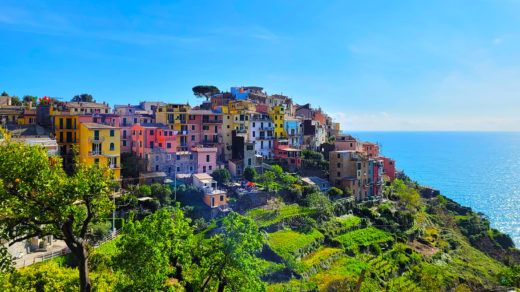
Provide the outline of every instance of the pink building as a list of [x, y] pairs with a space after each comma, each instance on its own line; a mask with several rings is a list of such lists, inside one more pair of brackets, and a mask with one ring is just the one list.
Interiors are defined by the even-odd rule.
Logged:
[[395, 179], [396, 168], [395, 167], [395, 161], [387, 157], [382, 156], [380, 157], [383, 161], [383, 173], [389, 177], [391, 182], [393, 182]]
[[223, 151], [222, 134], [222, 114], [208, 110], [193, 109], [189, 111], [188, 120], [188, 130], [189, 134], [188, 139], [188, 144], [189, 148], [200, 146], [209, 147], [213, 147], [217, 149], [217, 155], [221, 155]]
[[195, 158], [197, 166], [196, 173], [206, 173], [211, 174], [217, 167], [216, 156], [217, 158], [217, 148], [213, 147], [192, 147], [191, 150], [192, 153]]
[[335, 150], [338, 151], [350, 150], [357, 151], [362, 151], [363, 149], [362, 142], [354, 137], [350, 135], [338, 135], [335, 140], [334, 142]]
[[284, 139], [285, 140], [274, 140], [274, 156], [277, 160], [286, 162], [290, 168], [301, 167], [301, 150], [299, 149], [291, 148], [289, 145], [289, 141]]
[[364, 152], [368, 155], [369, 158], [375, 158], [379, 157], [380, 153], [380, 148], [378, 144], [370, 143], [371, 142], [366, 142], [362, 144]]
[[140, 106], [130, 105], [124, 106], [115, 106], [114, 112], [120, 116], [119, 123], [120, 130], [121, 148], [121, 153], [127, 153], [132, 152], [131, 146], [132, 140], [132, 134], [131, 127], [135, 124], [148, 124], [154, 122], [153, 115], [150, 114]]

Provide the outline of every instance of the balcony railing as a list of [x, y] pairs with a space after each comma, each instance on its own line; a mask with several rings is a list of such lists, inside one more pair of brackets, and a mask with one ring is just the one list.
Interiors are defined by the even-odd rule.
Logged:
[[105, 151], [89, 151], [88, 154], [90, 156], [100, 156], [105, 155]]
[[100, 136], [91, 136], [90, 138], [89, 136], [89, 142], [91, 143], [95, 143], [102, 142], [106, 139], [104, 137]]
[[203, 120], [202, 122], [205, 124], [220, 124], [224, 121], [221, 119], [217, 119], [219, 120]]

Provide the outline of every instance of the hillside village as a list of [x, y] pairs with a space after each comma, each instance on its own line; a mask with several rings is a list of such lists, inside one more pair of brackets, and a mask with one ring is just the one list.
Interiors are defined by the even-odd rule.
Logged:
[[[117, 187], [108, 192], [116, 210], [88, 225], [83, 248], [91, 254], [81, 262], [66, 248], [31, 262], [18, 258], [17, 270], [0, 273], [0, 284], [7, 291], [29, 290], [36, 286], [52, 291], [87, 291], [77, 268], [81, 263], [88, 265], [94, 291], [462, 291], [506, 291], [507, 287], [520, 287], [520, 253], [509, 236], [491, 227], [488, 218], [441, 195], [439, 191], [419, 184], [395, 169], [395, 160], [381, 155], [379, 144], [362, 141], [341, 131], [339, 124], [319, 108], [295, 104], [291, 98], [279, 94], [269, 95], [260, 87], [232, 87], [229, 92], [222, 92], [211, 86], [193, 87], [194, 94], [204, 99], [199, 106], [142, 101], [139, 105], [116, 105], [112, 108], [106, 103], [95, 102], [90, 95], [80, 95], [67, 102], [48, 97], [18, 99], [5, 94], [0, 97], [0, 120], [11, 141], [46, 147], [40, 160], [53, 162], [62, 161], [66, 173], [83, 172], [82, 165], [112, 168]], [[33, 237], [20, 243], [32, 251], [45, 252], [54, 238]], [[17, 198], [18, 177], [26, 170], [17, 169], [3, 180], [14, 180], [13, 200]], [[18, 163], [0, 158], [0, 168], [9, 169]], [[31, 153], [34, 149], [12, 143], [10, 147]], [[35, 199], [49, 198], [45, 192]], [[30, 168], [30, 163], [24, 161], [23, 167]]]
[[[338, 123], [319, 108], [313, 108], [310, 104], [300, 105], [287, 96], [276, 94], [269, 95], [260, 87], [232, 87], [229, 92], [209, 91], [204, 93], [204, 87], [194, 88], [194, 93], [204, 98], [200, 105], [178, 104], [144, 101], [136, 105], [116, 105], [112, 107], [106, 102], [96, 102], [91, 100], [61, 101], [47, 97], [16, 104], [7, 94], [0, 97], [0, 120], [3, 127], [10, 131], [15, 139], [45, 145], [50, 153], [62, 156], [65, 169], [72, 170], [75, 155], [83, 163], [110, 167], [114, 172], [115, 178], [124, 186], [131, 184], [174, 183], [195, 183], [195, 174], [209, 174], [219, 168], [229, 169], [233, 181], [242, 181], [246, 167], [251, 167], [261, 174], [273, 164], [279, 165], [286, 171], [300, 174], [308, 184], [318, 184], [325, 191], [334, 186], [342, 190], [348, 189], [356, 200], [364, 200], [381, 196], [383, 182], [395, 180], [395, 162], [391, 159], [380, 155], [379, 145], [361, 141], [351, 135], [343, 134]], [[229, 210], [225, 193], [215, 191], [211, 188], [205, 188], [201, 200], [213, 209]], [[322, 153], [329, 167], [309, 165], [308, 153]], [[137, 157], [139, 163], [124, 165], [130, 155]], [[125, 168], [135, 168], [137, 172], [133, 170], [125, 172]], [[220, 212], [212, 211], [213, 217]]]

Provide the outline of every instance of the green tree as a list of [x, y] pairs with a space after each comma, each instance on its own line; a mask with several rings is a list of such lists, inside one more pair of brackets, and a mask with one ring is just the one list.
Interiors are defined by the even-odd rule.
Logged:
[[134, 190], [134, 192], [135, 196], [139, 198], [144, 197], [150, 197], [152, 194], [150, 186], [146, 185], [142, 185], [138, 187]]
[[93, 100], [93, 99], [92, 95], [85, 93], [77, 95], [76, 95], [70, 100], [73, 102], [92, 102]]
[[192, 230], [177, 204], [172, 213], [163, 208], [157, 212], [146, 217], [141, 221], [134, 221], [132, 214], [128, 223], [124, 226], [122, 235], [117, 244], [118, 250], [113, 262], [124, 272], [123, 284], [129, 291], [151, 291], [164, 290], [170, 275], [175, 275], [177, 279], [184, 279], [184, 271], [188, 271], [191, 264], [191, 251], [194, 246]]
[[23, 104], [27, 106], [32, 102], [33, 107], [35, 104], [36, 106], [37, 101], [37, 97], [28, 95], [25, 95], [23, 98]]
[[[223, 233], [213, 237], [207, 245], [200, 245], [204, 250], [201, 254], [203, 258], [207, 259], [209, 262], [201, 266], [202, 285], [200, 290], [204, 290], [214, 286], [220, 291], [228, 290], [233, 291], [261, 291], [265, 290], [264, 284], [260, 277], [262, 273], [262, 268], [259, 260], [255, 255], [260, 252], [265, 241], [256, 224], [252, 219], [240, 215], [232, 211], [222, 222]], [[208, 289], [213, 291], [216, 289]]]
[[264, 183], [265, 187], [265, 188], [268, 192], [270, 191], [270, 187], [273, 182], [276, 178], [276, 174], [274, 172], [270, 171], [266, 171], [261, 175], [260, 180]]
[[11, 105], [16, 106], [21, 106], [22, 104], [22, 103], [18, 97], [14, 96], [15, 97], [11, 97]]
[[225, 168], [218, 168], [212, 172], [211, 176], [221, 185], [230, 181], [231, 177], [229, 170]]
[[251, 166], [247, 166], [244, 171], [244, 177], [246, 180], [251, 182], [254, 181], [257, 174], [256, 170], [252, 167]]
[[9, 94], [7, 92], [3, 91], [1, 95], [2, 96], [9, 96]]
[[327, 192], [328, 195], [332, 198], [338, 198], [342, 196], [343, 195], [343, 191], [342, 190], [335, 187], [331, 187]]
[[163, 206], [167, 206], [171, 204], [171, 194], [172, 194], [171, 190], [169, 186], [165, 184], [161, 184], [155, 183], [157, 184], [152, 184], [150, 188], [151, 190], [151, 196], [159, 201], [160, 205]]
[[346, 197], [350, 197], [353, 196], [353, 193], [351, 189], [347, 186], [345, 186], [343, 190], [343, 192]]
[[278, 177], [279, 177], [284, 173], [282, 167], [281, 167], [278, 165], [272, 165], [271, 167], [271, 171], [273, 171], [277, 176]]
[[105, 220], [113, 207], [109, 195], [113, 186], [113, 177], [110, 169], [101, 169], [96, 166], [77, 165], [75, 173], [71, 176], [67, 176], [62, 168], [60, 159], [54, 157], [48, 158], [46, 148], [38, 146], [29, 146], [8, 140], [0, 145], [0, 212], [0, 239], [13, 243], [23, 241], [33, 237], [43, 237], [51, 234], [58, 239], [64, 240], [78, 261], [81, 291], [90, 291], [92, 286], [89, 276], [88, 263], [88, 239], [90, 227]]
[[194, 95], [200, 98], [206, 98], [206, 100], [208, 100], [214, 95], [220, 93], [220, 91], [216, 86], [206, 85], [199, 85], [192, 88]]

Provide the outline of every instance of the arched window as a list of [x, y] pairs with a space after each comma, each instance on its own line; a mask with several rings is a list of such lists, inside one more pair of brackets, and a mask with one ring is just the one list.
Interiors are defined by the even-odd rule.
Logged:
[[114, 151], [115, 150], [115, 146], [114, 143], [110, 143], [110, 151]]

